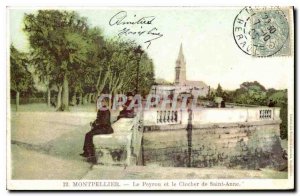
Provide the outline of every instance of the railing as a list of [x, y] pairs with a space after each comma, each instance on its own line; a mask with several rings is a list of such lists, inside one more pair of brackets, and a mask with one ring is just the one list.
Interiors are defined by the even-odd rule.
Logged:
[[[192, 115], [192, 123], [200, 125], [204, 124], [227, 123], [255, 122], [260, 121], [265, 121], [280, 120], [280, 108], [258, 107], [253, 107], [249, 108], [200, 108], [193, 110]], [[188, 125], [188, 112], [185, 110], [158, 110], [154, 108], [152, 109], [144, 111], [144, 126], [159, 125], [166, 125], [177, 124]]]
[[273, 113], [271, 109], [263, 109], [259, 110], [259, 118], [262, 119], [272, 119], [273, 117]]
[[157, 116], [156, 120], [157, 119], [156, 123], [159, 124], [178, 124], [179, 122], [178, 116], [178, 112], [176, 109], [175, 111], [169, 110], [159, 110], [161, 111], [157, 111]]

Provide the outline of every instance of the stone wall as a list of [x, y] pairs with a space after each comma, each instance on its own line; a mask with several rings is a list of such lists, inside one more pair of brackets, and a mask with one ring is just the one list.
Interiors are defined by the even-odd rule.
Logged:
[[93, 137], [93, 141], [95, 148], [95, 152], [98, 164], [109, 165], [136, 165], [140, 158], [141, 145], [142, 137], [142, 129], [140, 119], [140, 115], [138, 115], [133, 118], [122, 118], [120, 119], [112, 125], [114, 132], [113, 134], [103, 135], [96, 135]]
[[[280, 120], [280, 108], [274, 107], [256, 107], [250, 108], [242, 107], [240, 108], [197, 108], [193, 109], [192, 115], [193, 125], [200, 125], [216, 123], [241, 123], [246, 122], [269, 121]], [[188, 111], [185, 109], [182, 110], [178, 108], [174, 110], [170, 109], [160, 110], [154, 108], [144, 111], [144, 117], [143, 115], [144, 122], [144, 126], [159, 126], [160, 130], [162, 126], [176, 125], [174, 124], [180, 125], [187, 126], [188, 122]], [[176, 120], [174, 120], [174, 112], [176, 112]]]
[[280, 170], [286, 166], [286, 160], [283, 159], [283, 154], [280, 142], [279, 131], [280, 120], [275, 120], [271, 121], [266, 121], [239, 123], [232, 123], [201, 125], [194, 125], [193, 129], [189, 132], [185, 129], [177, 130], [156, 130], [145, 131], [143, 135], [143, 148], [144, 164], [149, 165], [154, 164], [164, 166], [187, 167], [207, 167], [220, 166], [240, 168], [255, 169], [269, 167]]

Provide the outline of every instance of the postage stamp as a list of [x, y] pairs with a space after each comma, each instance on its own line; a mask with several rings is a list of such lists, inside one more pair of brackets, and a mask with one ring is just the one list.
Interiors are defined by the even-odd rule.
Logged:
[[14, 190], [255, 190], [294, 190], [294, 54], [294, 26], [293, 7], [249, 7], [62, 7], [7, 7], [7, 190]]
[[277, 56], [281, 56], [290, 55], [289, 32], [290, 31], [288, 21], [289, 14], [288, 10], [283, 11], [280, 7], [244, 7], [236, 17], [234, 21], [233, 32], [236, 43], [242, 51], [249, 55], [260, 57]]

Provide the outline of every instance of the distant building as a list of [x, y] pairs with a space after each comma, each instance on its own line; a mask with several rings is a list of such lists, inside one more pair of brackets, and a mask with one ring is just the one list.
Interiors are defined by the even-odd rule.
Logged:
[[195, 96], [207, 96], [207, 95], [209, 91], [209, 87], [202, 81], [195, 81], [187, 80], [186, 77], [186, 63], [185, 58], [183, 52], [182, 44], [181, 43], [177, 61], [176, 59], [175, 74], [175, 79], [174, 84], [168, 85], [156, 85], [152, 86], [152, 93], [157, 94], [163, 95], [164, 94], [168, 95], [173, 94], [181, 94], [190, 93], [194, 95]]

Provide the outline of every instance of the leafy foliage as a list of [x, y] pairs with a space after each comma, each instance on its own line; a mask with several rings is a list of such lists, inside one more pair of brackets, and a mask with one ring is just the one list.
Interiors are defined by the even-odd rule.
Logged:
[[83, 64], [87, 58], [86, 54], [88, 45], [85, 40], [85, 36], [87, 32], [87, 26], [86, 19], [78, 16], [75, 12], [71, 12], [54, 10], [39, 10], [37, 15], [31, 14], [25, 14], [25, 18], [24, 20], [25, 26], [24, 30], [28, 35], [31, 48], [33, 49], [34, 57], [40, 59], [47, 63], [47, 70], [41, 62], [41, 61], [36, 60], [37, 70], [41, 73], [38, 75], [52, 76], [52, 80], [58, 84], [62, 84], [65, 75], [73, 77], [77, 76], [73, 70], [77, 68], [78, 64]]
[[218, 97], [222, 97], [223, 95], [223, 90], [220, 84], [218, 84], [218, 86], [216, 90], [216, 96]]
[[277, 90], [273, 88], [267, 89], [257, 81], [252, 82], [245, 82], [240, 85], [240, 88], [233, 91], [223, 90], [220, 83], [215, 91], [210, 91], [207, 97], [208, 100], [214, 100], [215, 97], [221, 97], [227, 102], [242, 104], [249, 105], [253, 105], [268, 106], [268, 104], [271, 100], [275, 103], [274, 107], [280, 107], [280, 117], [282, 121], [280, 125], [280, 134], [282, 139], [287, 138], [287, 125], [288, 117], [287, 111], [288, 105], [287, 94], [287, 90]]
[[252, 82], [245, 82], [240, 85], [240, 88], [235, 91], [235, 100], [233, 100], [237, 103], [243, 104], [260, 105], [266, 105], [267, 103], [267, 95], [265, 87], [260, 84], [256, 81]]
[[134, 90], [136, 85], [137, 71], [137, 66], [140, 66], [139, 76], [140, 92], [146, 94], [149, 90], [154, 81], [154, 75], [153, 64], [145, 52], [143, 56], [137, 57], [133, 50], [137, 47], [136, 42], [111, 39], [105, 39], [100, 28], [96, 27], [90, 28], [86, 18], [80, 17], [76, 12], [53, 10], [40, 10], [35, 14], [25, 14], [24, 23], [25, 27], [24, 30], [28, 36], [31, 49], [31, 62], [34, 66], [36, 74], [41, 82], [48, 86], [56, 85], [58, 89], [63, 89], [62, 100], [67, 100], [65, 96], [80, 94], [89, 95], [93, 94], [98, 95], [106, 89], [112, 94], [125, 92]]
[[280, 130], [281, 130], [280, 134], [283, 139], [287, 138], [288, 131], [287, 123], [288, 125], [288, 103], [287, 94], [287, 90], [279, 90], [274, 92], [269, 96], [269, 100], [271, 100], [275, 102], [275, 106], [281, 108], [280, 113], [280, 117], [282, 121], [281, 125], [280, 126]]
[[13, 45], [11, 45], [10, 50], [10, 81], [11, 89], [17, 92], [25, 93], [29, 93], [34, 91], [35, 90], [34, 86], [34, 82], [32, 76], [32, 75], [28, 70], [28, 59], [26, 54], [18, 51]]

